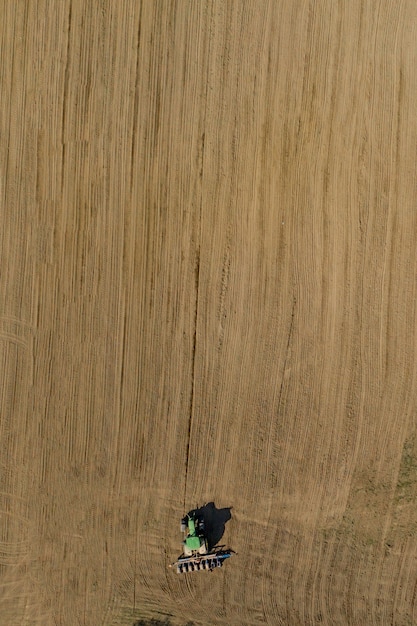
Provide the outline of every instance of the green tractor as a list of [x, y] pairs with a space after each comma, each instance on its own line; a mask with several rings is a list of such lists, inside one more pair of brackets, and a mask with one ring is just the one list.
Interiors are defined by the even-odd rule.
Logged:
[[192, 511], [181, 520], [181, 531], [185, 533], [185, 538], [183, 542], [184, 554], [187, 557], [200, 555], [204, 555], [208, 553], [208, 545], [207, 540], [204, 534], [204, 523], [203, 519], [196, 516], [195, 511]]

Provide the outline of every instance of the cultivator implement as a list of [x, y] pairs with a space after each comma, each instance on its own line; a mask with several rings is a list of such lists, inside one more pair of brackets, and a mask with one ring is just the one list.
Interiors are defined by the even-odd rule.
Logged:
[[183, 557], [179, 557], [177, 561], [169, 566], [175, 569], [178, 574], [194, 572], [195, 571], [211, 571], [223, 565], [224, 560], [232, 556], [232, 551], [221, 551], [215, 552], [203, 556]]

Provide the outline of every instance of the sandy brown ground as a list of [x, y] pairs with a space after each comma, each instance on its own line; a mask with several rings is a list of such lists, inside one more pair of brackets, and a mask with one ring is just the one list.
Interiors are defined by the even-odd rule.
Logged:
[[[38, 0], [0, 1], [0, 242], [0, 402], [0, 623], [9, 626], [131, 626], [143, 617], [170, 618], [172, 624], [225, 625], [409, 625], [417, 623], [417, 316], [417, 3], [413, 0]], [[217, 572], [179, 577], [166, 567], [180, 552], [179, 518], [191, 507], [208, 501], [233, 510], [222, 540], [239, 553]]]

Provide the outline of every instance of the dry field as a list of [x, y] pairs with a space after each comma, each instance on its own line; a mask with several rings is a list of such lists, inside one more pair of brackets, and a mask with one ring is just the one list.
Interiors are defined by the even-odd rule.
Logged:
[[[132, 626], [152, 617], [175, 625], [288, 626], [411, 626], [417, 622], [417, 2], [411, 0], [0, 0], [0, 451], [0, 624], [7, 626]], [[234, 507], [221, 541], [238, 552], [219, 572], [178, 576], [167, 567], [180, 553], [179, 519], [188, 509], [212, 500], [218, 508]]]

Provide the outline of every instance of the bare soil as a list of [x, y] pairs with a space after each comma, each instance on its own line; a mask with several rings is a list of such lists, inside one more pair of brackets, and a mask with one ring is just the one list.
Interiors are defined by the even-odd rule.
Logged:
[[[0, 1], [0, 623], [10, 626], [130, 626], [151, 619], [176, 625], [405, 626], [417, 623], [417, 158], [417, 3], [413, 0], [38, 0]], [[181, 552], [180, 519], [189, 509], [209, 503], [231, 512], [218, 540], [238, 553], [216, 572], [177, 576], [168, 566]]]

